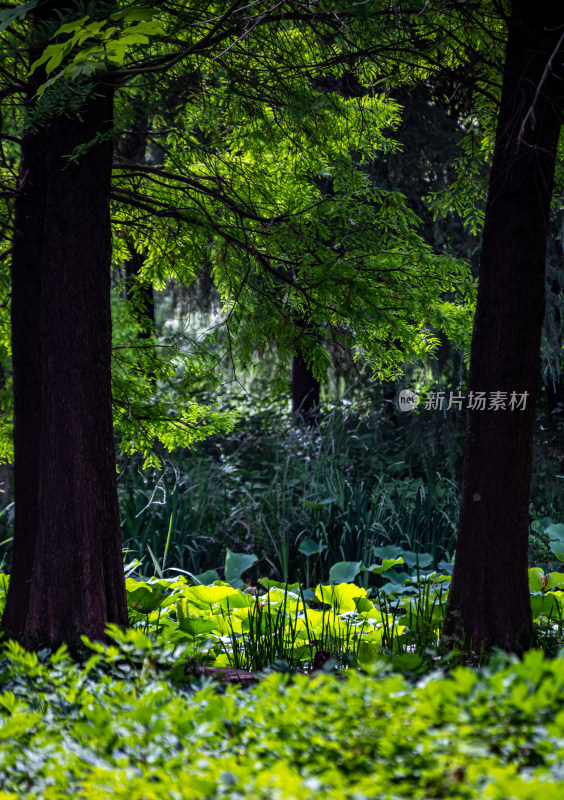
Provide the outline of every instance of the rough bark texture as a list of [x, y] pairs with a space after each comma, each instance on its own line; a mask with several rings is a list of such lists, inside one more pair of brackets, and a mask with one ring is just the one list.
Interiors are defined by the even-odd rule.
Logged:
[[531, 644], [532, 624], [527, 575], [528, 517], [535, 393], [538, 380], [540, 341], [545, 299], [545, 259], [549, 212], [564, 96], [564, 6], [551, 2], [521, 2], [512, 3], [501, 99], [481, 255], [478, 297], [472, 344], [469, 390], [487, 392], [528, 393], [525, 410], [468, 411], [460, 515], [454, 574], [448, 604], [445, 635], [477, 650], [497, 646], [520, 652]]
[[[14, 386], [15, 522], [10, 587], [2, 623], [5, 631], [29, 644], [65, 642], [80, 646], [80, 634], [101, 640], [107, 622], [127, 625], [127, 619], [113, 442], [110, 363], [111, 349], [110, 281], [111, 248], [109, 206], [112, 152], [111, 137], [90, 147], [73, 163], [66, 158], [77, 146], [92, 142], [97, 134], [111, 126], [113, 107], [111, 87], [95, 86], [95, 92], [84, 99], [80, 114], [64, 114], [41, 120], [35, 131], [24, 133], [19, 188], [15, 211], [15, 231], [12, 262], [12, 334]], [[43, 19], [66, 4], [46, 3], [39, 8]]]
[[293, 357], [291, 382], [292, 394], [292, 413], [295, 418], [303, 420], [307, 424], [311, 426], [317, 426], [320, 402], [320, 384], [305, 361], [300, 353], [299, 353]]

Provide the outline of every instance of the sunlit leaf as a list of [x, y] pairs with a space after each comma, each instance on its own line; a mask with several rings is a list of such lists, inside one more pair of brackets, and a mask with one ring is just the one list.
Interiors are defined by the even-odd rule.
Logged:
[[342, 583], [337, 585], [327, 586], [320, 585], [316, 587], [315, 593], [318, 600], [329, 605], [333, 606], [338, 613], [355, 610], [356, 606], [355, 598], [366, 597], [366, 589], [358, 587], [353, 584], [347, 583]]

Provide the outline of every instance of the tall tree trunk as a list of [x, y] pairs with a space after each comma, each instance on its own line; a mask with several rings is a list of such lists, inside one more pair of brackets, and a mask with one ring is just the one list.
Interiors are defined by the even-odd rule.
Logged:
[[[2, 624], [5, 631], [27, 643], [80, 645], [80, 634], [102, 640], [106, 623], [128, 624], [121, 547], [112, 422], [110, 361], [111, 351], [110, 281], [111, 245], [109, 207], [112, 153], [111, 137], [90, 146], [75, 162], [66, 157], [112, 125], [113, 93], [110, 87], [97, 85], [77, 113], [65, 113], [42, 120], [23, 136], [12, 261], [12, 333], [14, 392], [15, 523], [10, 585]], [[69, 4], [47, 2], [37, 10], [43, 20]]]
[[[477, 650], [498, 646], [519, 652], [531, 645], [532, 624], [527, 575], [528, 517], [535, 395], [538, 378], [540, 342], [545, 300], [545, 260], [549, 213], [564, 97], [564, 5], [544, 0], [514, 0], [509, 24], [502, 92], [481, 253], [478, 297], [472, 342], [469, 390], [486, 392], [489, 400], [494, 392], [507, 392], [507, 410], [470, 410], [468, 414], [460, 515], [454, 573], [448, 603], [445, 635]], [[509, 410], [511, 393], [526, 394], [526, 410]]]
[[300, 419], [308, 425], [317, 426], [320, 402], [320, 384], [300, 352], [293, 357], [291, 378], [292, 400], [292, 414], [298, 420]]

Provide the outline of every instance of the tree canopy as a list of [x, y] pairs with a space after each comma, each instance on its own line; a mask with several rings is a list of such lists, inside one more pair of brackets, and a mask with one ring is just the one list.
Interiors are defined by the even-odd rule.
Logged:
[[[388, 53], [406, 37], [385, 8], [379, 8], [369, 51], [362, 55], [367, 14], [353, 6], [335, 12], [320, 5], [310, 12], [290, 3], [271, 8], [266, 4], [213, 6], [176, 4], [114, 10], [110, 3], [98, 3], [46, 34], [56, 36], [31, 66], [32, 73], [45, 69], [34, 114], [41, 119], [60, 104], [69, 114], [78, 100], [66, 87], [69, 82], [86, 90], [92, 74], [116, 86], [113, 138], [132, 125], [132, 111], [141, 120], [147, 156], [143, 162], [122, 156], [117, 146], [112, 187], [114, 262], [125, 261], [130, 246], [143, 255], [142, 279], [160, 287], [169, 279], [190, 284], [203, 268], [210, 270], [223, 300], [229, 357], [237, 367], [249, 364], [253, 351], [275, 345], [288, 355], [300, 350], [319, 378], [326, 372], [332, 346], [350, 346], [381, 378], [398, 375], [405, 360], [424, 357], [436, 344], [439, 330], [461, 344], [466, 341], [472, 309], [471, 283], [465, 264], [446, 253], [436, 254], [418, 232], [419, 221], [401, 193], [378, 186], [372, 165], [399, 147], [394, 136], [402, 108], [388, 93], [381, 74], [390, 68], [390, 55], [385, 56], [386, 68], [375, 69], [374, 52]], [[118, 329], [113, 370], [115, 416], [125, 450], [150, 449], [156, 438], [167, 447], [188, 443], [229, 420], [189, 398], [189, 386], [196, 374], [214, 374], [204, 342], [192, 347], [170, 336], [156, 347], [143, 346]], [[13, 115], [22, 123], [15, 99]], [[18, 17], [9, 11], [3, 24]], [[80, 148], [68, 157], [80, 158]]]

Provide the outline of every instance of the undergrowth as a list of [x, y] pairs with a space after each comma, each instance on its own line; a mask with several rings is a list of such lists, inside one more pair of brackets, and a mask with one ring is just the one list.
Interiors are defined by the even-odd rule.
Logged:
[[163, 460], [162, 470], [143, 470], [135, 460], [121, 466], [120, 495], [124, 546], [131, 556], [149, 563], [148, 548], [161, 563], [167, 532], [171, 528], [167, 564], [198, 574], [222, 564], [226, 549], [257, 553], [260, 557], [255, 573], [282, 581], [327, 580], [331, 565], [341, 560], [371, 561], [373, 548], [389, 544], [432, 554], [435, 564], [452, 557], [458, 510], [458, 489], [450, 474], [440, 474], [446, 463], [438, 464], [432, 439], [425, 441], [422, 429], [418, 454], [412, 453], [413, 439], [403, 446], [404, 431], [392, 423], [381, 409], [361, 419], [343, 406], [327, 415], [318, 430], [294, 426], [280, 409], [265, 409], [259, 414], [246, 416], [228, 439], [214, 438], [193, 451]]
[[360, 671], [348, 670], [343, 679], [323, 671], [313, 675], [272, 672], [249, 690], [214, 685], [208, 680], [190, 678], [186, 650], [160, 647], [139, 631], [112, 631], [110, 645], [90, 644], [92, 655], [82, 666], [71, 661], [66, 651], [29, 653], [13, 642], [5, 644], [1, 653], [0, 728], [0, 799], [119, 798], [130, 800], [210, 800], [217, 797], [232, 800], [417, 800], [436, 798], [511, 800], [561, 796], [564, 749], [564, 658], [547, 660], [540, 651], [529, 651], [522, 661], [497, 653], [486, 668], [457, 667], [420, 676], [378, 659]]
[[[333, 575], [353, 575], [357, 582], [319, 584], [312, 588], [265, 579], [244, 592], [240, 574], [251, 558], [229, 558], [226, 569], [233, 585], [217, 579], [207, 586], [184, 574], [143, 580], [133, 575], [139, 563], [129, 564], [126, 585], [132, 627], [124, 631], [110, 625], [107, 644], [83, 640], [89, 655], [79, 664], [65, 650], [28, 652], [15, 642], [4, 642], [0, 650], [0, 800], [23, 798], [123, 798], [129, 800], [394, 800], [472, 800], [485, 797], [502, 800], [560, 797], [564, 754], [564, 655], [549, 659], [539, 650], [528, 651], [522, 660], [496, 651], [482, 666], [463, 666], [462, 654], [441, 652], [440, 636], [449, 582], [448, 563], [442, 562], [446, 575], [432, 568], [432, 556], [387, 549], [373, 565], [344, 561], [333, 566]], [[563, 645], [564, 574], [532, 569], [529, 574], [532, 607], [539, 644]], [[221, 685], [197, 676], [202, 663], [254, 670], [259, 682], [249, 689]], [[319, 671], [308, 675], [320, 650], [328, 655]], [[10, 579], [3, 575], [0, 585], [0, 606]], [[367, 575], [375, 585], [361, 586]]]

